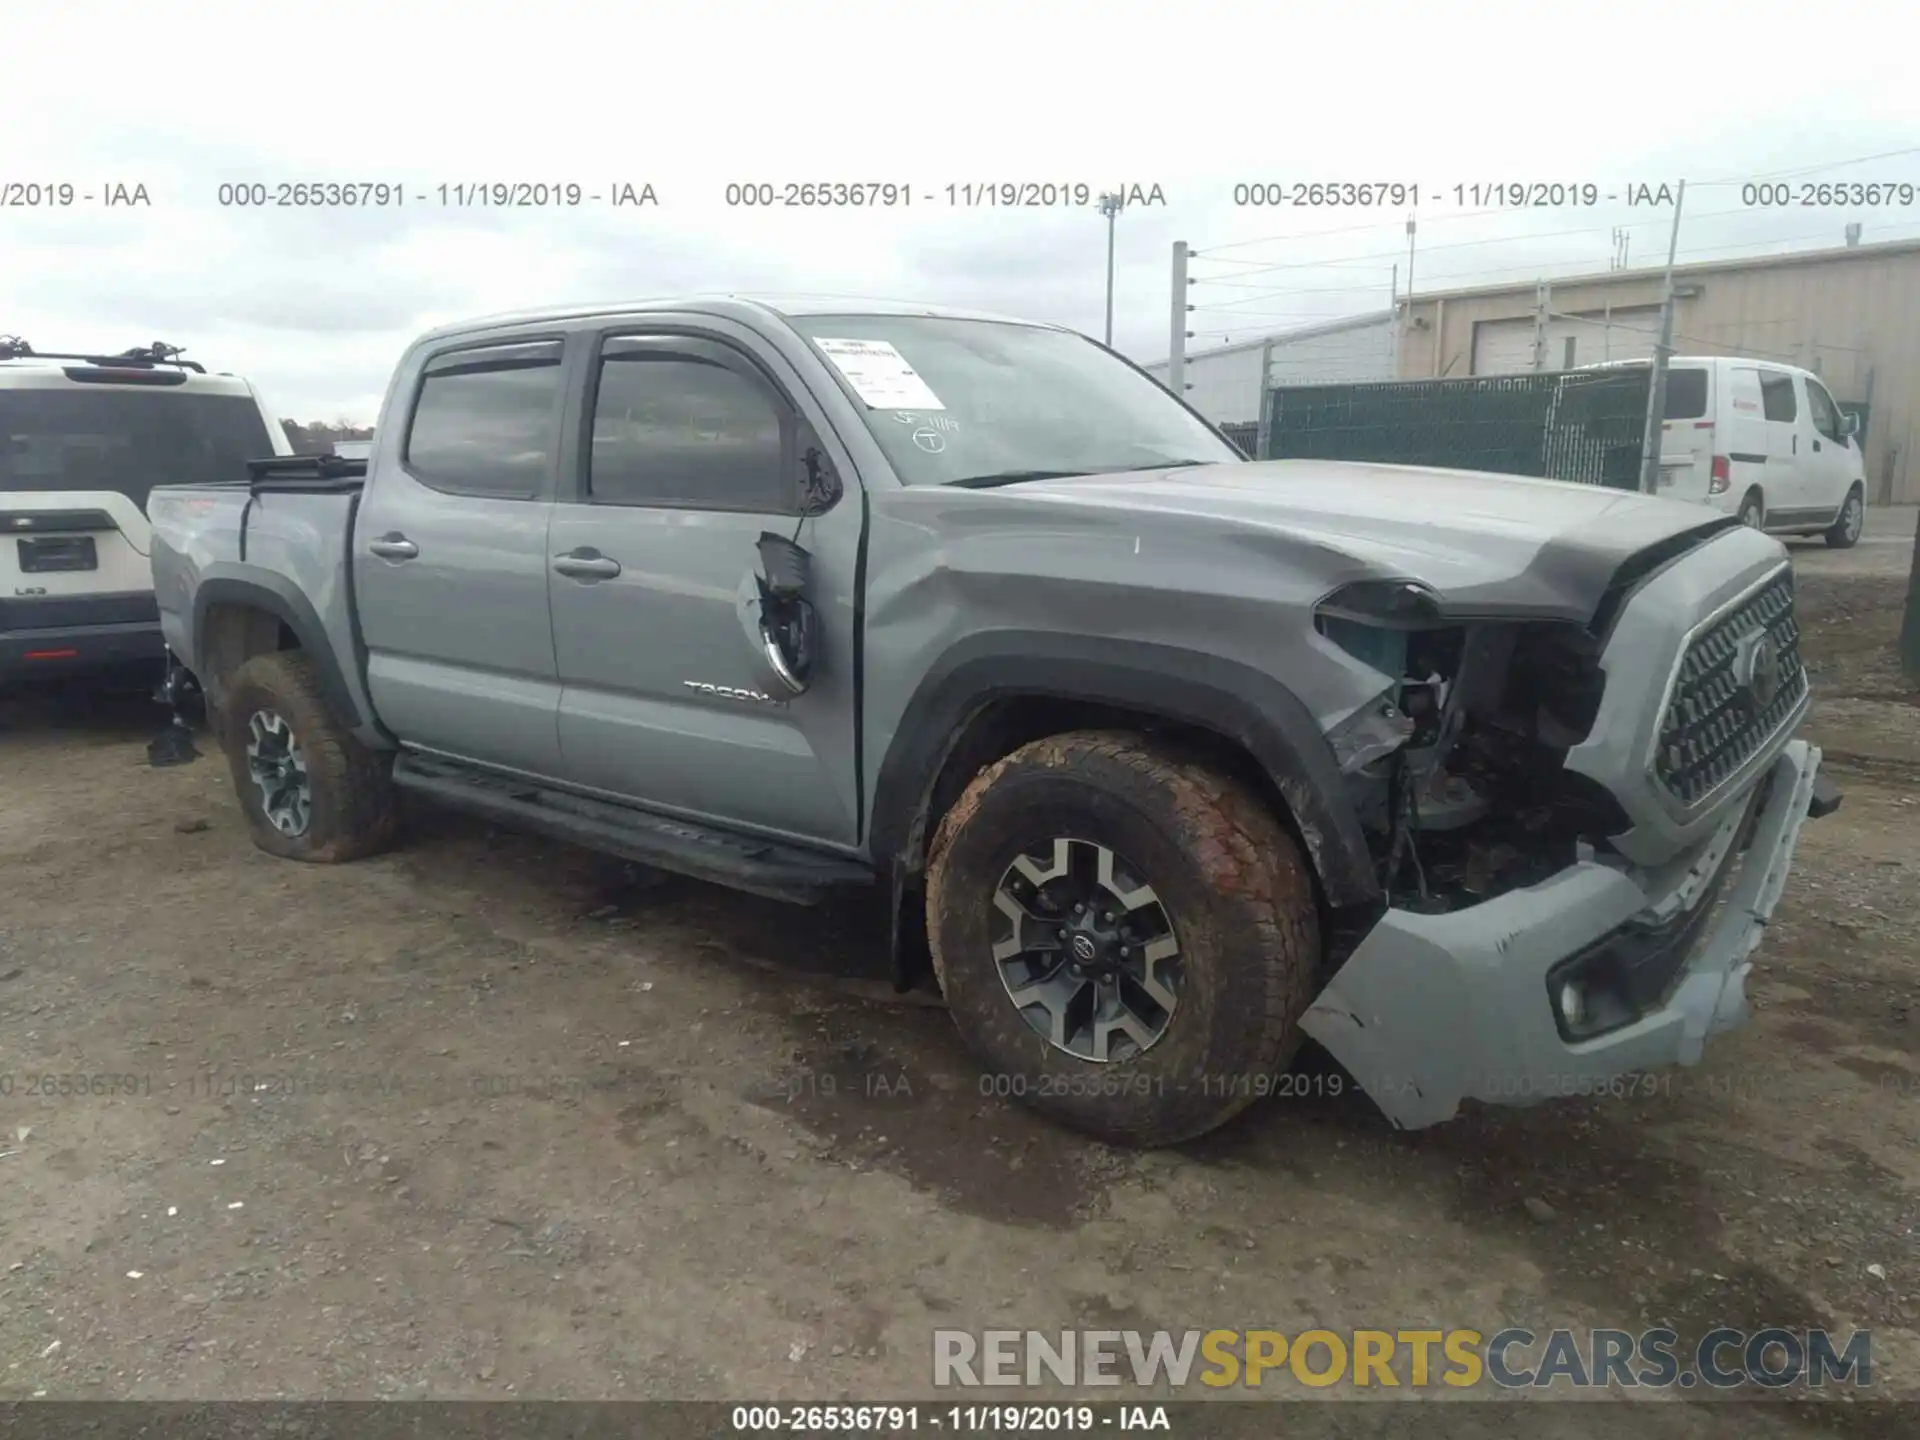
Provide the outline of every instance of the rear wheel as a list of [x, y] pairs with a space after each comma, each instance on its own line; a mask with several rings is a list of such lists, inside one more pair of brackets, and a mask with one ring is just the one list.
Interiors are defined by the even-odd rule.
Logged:
[[1864, 499], [1862, 490], [1856, 487], [1850, 491], [1839, 515], [1834, 523], [1824, 534], [1825, 543], [1831, 548], [1842, 549], [1851, 548], [1859, 541], [1864, 525]]
[[1302, 1039], [1296, 1023], [1311, 1000], [1319, 959], [1317, 913], [1308, 874], [1295, 841], [1272, 812], [1228, 777], [1126, 733], [1077, 732], [1034, 741], [978, 775], [947, 814], [929, 851], [928, 932], [936, 972], [961, 1035], [983, 1066], [982, 1092], [1012, 1097], [1081, 1130], [1122, 1144], [1168, 1145], [1215, 1129], [1273, 1086]]
[[258, 655], [241, 665], [229, 686], [220, 725], [237, 795], [255, 845], [280, 857], [320, 863], [338, 863], [371, 854], [389, 844], [398, 823], [389, 759], [361, 745], [327, 709], [311, 658], [298, 650]]
[[1763, 529], [1765, 515], [1764, 502], [1758, 489], [1747, 493], [1738, 513], [1740, 523], [1754, 529]]

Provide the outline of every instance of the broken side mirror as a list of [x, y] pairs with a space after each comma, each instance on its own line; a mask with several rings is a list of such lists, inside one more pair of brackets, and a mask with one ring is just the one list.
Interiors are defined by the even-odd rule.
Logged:
[[811, 581], [811, 555], [793, 540], [764, 531], [757, 543], [761, 570], [756, 578], [759, 595], [757, 630], [762, 657], [781, 685], [792, 695], [802, 694], [809, 688], [820, 645], [820, 620], [807, 592]]
[[[830, 459], [816, 446], [808, 446], [802, 453], [803, 474], [800, 508], [802, 514], [809, 517], [819, 515], [833, 508], [844, 495], [844, 485]], [[765, 552], [763, 538], [762, 547], [763, 557]]]

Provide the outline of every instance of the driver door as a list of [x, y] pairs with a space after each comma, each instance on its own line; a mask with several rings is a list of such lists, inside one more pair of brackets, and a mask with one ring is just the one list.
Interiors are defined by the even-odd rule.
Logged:
[[1841, 412], [1822, 383], [1809, 375], [1805, 380], [1809, 420], [1806, 504], [1809, 510], [1808, 520], [1830, 520], [1838, 513], [1853, 479], [1851, 446], [1841, 430]]
[[[860, 801], [855, 760], [855, 582], [864, 508], [855, 488], [822, 514], [801, 517], [805, 450], [818, 447], [844, 478], [852, 473], [845, 456], [821, 440], [825, 421], [777, 356], [756, 355], [745, 335], [626, 328], [597, 337], [583, 399], [582, 450], [548, 528], [551, 610], [560, 681], [559, 736], [566, 779], [656, 810], [784, 837], [851, 846], [857, 841]], [[756, 637], [758, 541], [764, 531], [795, 539], [812, 554], [810, 595], [822, 623], [819, 657], [806, 693], [791, 695], [771, 675]]]

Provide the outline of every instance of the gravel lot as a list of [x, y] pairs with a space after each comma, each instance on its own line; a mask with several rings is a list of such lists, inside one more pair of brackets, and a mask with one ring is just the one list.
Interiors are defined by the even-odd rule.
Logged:
[[[1641, 1097], [1472, 1114], [1432, 1132], [1399, 1136], [1357, 1098], [1275, 1101], [1184, 1151], [1141, 1155], [1086, 1142], [986, 1096], [937, 1004], [889, 992], [872, 911], [799, 912], [674, 879], [644, 888], [590, 855], [445, 816], [416, 815], [405, 846], [376, 861], [333, 869], [275, 862], [248, 845], [219, 759], [157, 772], [144, 763], [154, 712], [87, 696], [15, 697], [0, 709], [0, 1067], [0, 1397], [900, 1397], [929, 1394], [932, 1328], [1473, 1325], [1872, 1327], [1880, 1392], [1920, 1389], [1920, 1069], [1914, 1012], [1920, 996], [1920, 702], [1891, 663], [1912, 534], [1912, 511], [1876, 513], [1868, 542], [1845, 556], [1796, 546], [1822, 742], [1848, 797], [1840, 814], [1812, 826], [1754, 983], [1756, 1021]], [[1828, 1404], [1818, 1425], [1786, 1407], [1746, 1408], [1742, 1433], [1818, 1433], [1865, 1407]], [[1654, 1405], [1646, 1433], [1726, 1433], [1704, 1406]], [[84, 1095], [26, 1093], [44, 1075], [95, 1077]], [[1861, 1412], [1848, 1433], [1898, 1433]]]

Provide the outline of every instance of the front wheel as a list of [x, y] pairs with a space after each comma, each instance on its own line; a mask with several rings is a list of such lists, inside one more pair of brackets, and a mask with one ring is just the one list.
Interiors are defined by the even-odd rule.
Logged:
[[1738, 522], [1750, 528], [1763, 529], [1765, 514], [1764, 503], [1759, 491], [1752, 491], [1746, 496], [1738, 513]]
[[1849, 493], [1840, 513], [1833, 525], [1824, 534], [1825, 543], [1831, 548], [1844, 549], [1853, 547], [1860, 539], [1864, 524], [1864, 498], [1860, 489], [1856, 488]]
[[928, 933], [935, 969], [960, 1034], [984, 1068], [983, 1092], [1014, 1097], [1082, 1131], [1119, 1143], [1152, 1146], [1176, 1143], [1213, 1130], [1273, 1087], [1303, 1038], [1296, 1024], [1312, 999], [1320, 952], [1315, 900], [1299, 847], [1271, 810], [1229, 777], [1127, 733], [1075, 732], [1033, 742], [979, 774], [947, 813], [930, 848], [927, 884]]
[[318, 863], [339, 863], [374, 853], [390, 842], [397, 825], [397, 808], [388, 759], [360, 744], [327, 708], [311, 658], [298, 650], [257, 655], [240, 666], [229, 686], [221, 730], [237, 795], [255, 845], [276, 856]]

